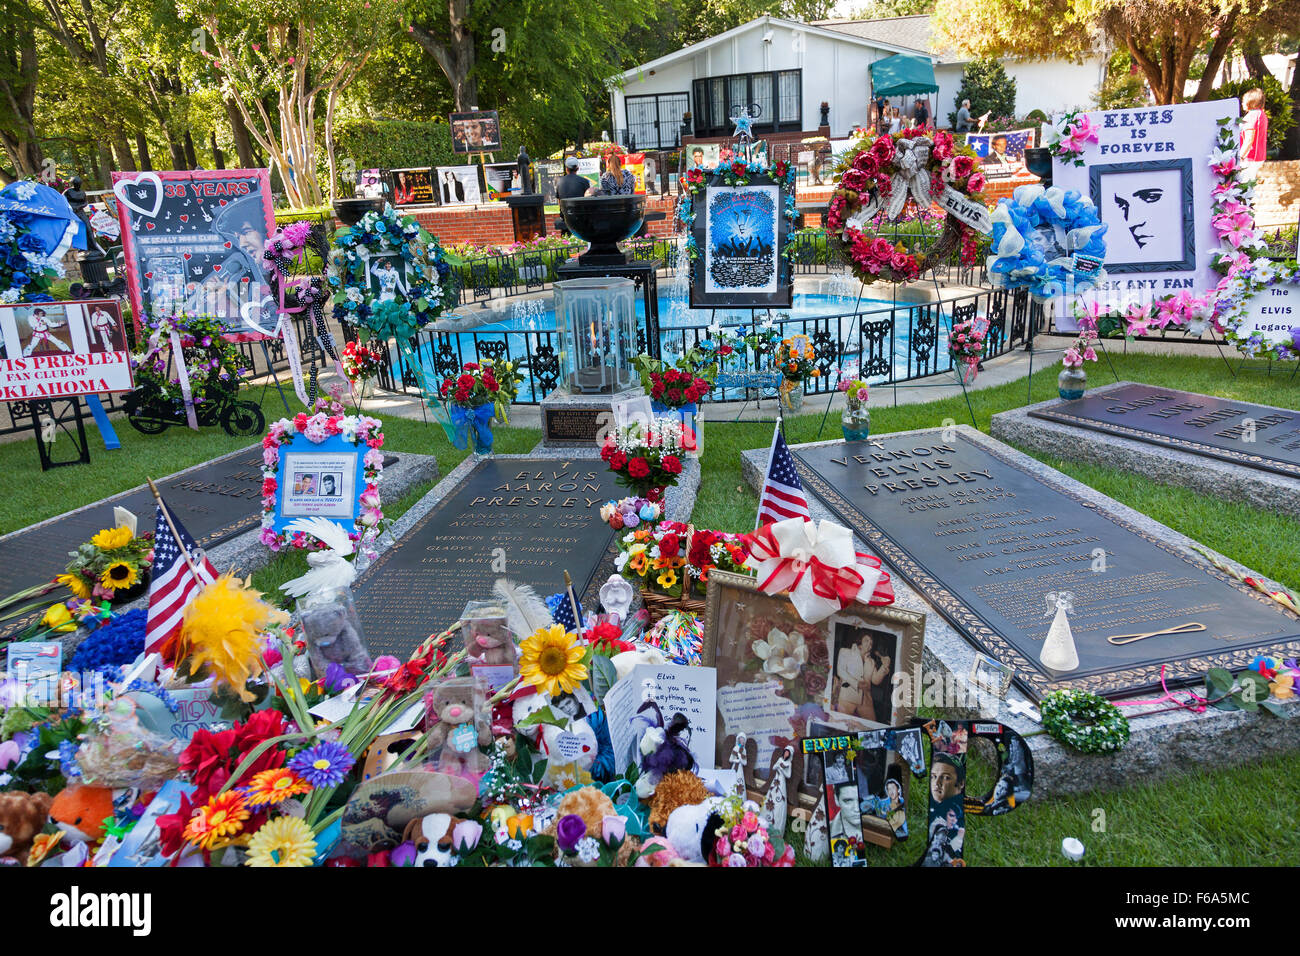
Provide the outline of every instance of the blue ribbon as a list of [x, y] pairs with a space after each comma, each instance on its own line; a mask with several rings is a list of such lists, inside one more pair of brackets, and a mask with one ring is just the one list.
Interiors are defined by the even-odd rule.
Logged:
[[494, 413], [494, 406], [489, 403], [470, 409], [457, 405], [452, 405], [449, 410], [450, 420], [457, 430], [452, 442], [459, 449], [466, 449], [469, 439], [468, 427], [473, 427], [478, 437], [480, 446], [492, 445], [493, 435], [490, 423]]

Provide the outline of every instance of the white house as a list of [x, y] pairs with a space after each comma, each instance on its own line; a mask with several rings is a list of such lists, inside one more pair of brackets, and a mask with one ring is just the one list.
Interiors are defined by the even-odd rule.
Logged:
[[[691, 124], [683, 134], [698, 139], [731, 136], [730, 112], [737, 106], [758, 106], [755, 137], [778, 138], [819, 129], [820, 103], [829, 103], [829, 138], [844, 138], [854, 126], [867, 124], [870, 87], [868, 68], [873, 62], [902, 52], [929, 58], [940, 91], [930, 99], [938, 124], [946, 126], [948, 113], [956, 110], [955, 98], [966, 60], [953, 54], [931, 51], [928, 15], [871, 20], [834, 19], [809, 23], [766, 16], [610, 77], [611, 115], [620, 139], [634, 138], [638, 149], [671, 148], [681, 142], [683, 113], [691, 112]], [[1099, 55], [1081, 64], [1064, 61], [1003, 61], [1008, 73], [1017, 80], [1017, 115], [1036, 108], [1046, 113], [1087, 104], [1104, 76], [1105, 60]]]

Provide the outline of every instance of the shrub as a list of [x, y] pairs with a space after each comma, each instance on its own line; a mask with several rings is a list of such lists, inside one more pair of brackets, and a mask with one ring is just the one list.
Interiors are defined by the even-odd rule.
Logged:
[[1291, 100], [1287, 91], [1275, 77], [1269, 75], [1259, 79], [1249, 78], [1224, 83], [1215, 89], [1213, 95], [1215, 99], [1237, 98], [1240, 103], [1241, 97], [1251, 89], [1260, 88], [1265, 96], [1265, 111], [1268, 121], [1267, 147], [1270, 153], [1280, 149], [1287, 133], [1296, 124]]
[[[970, 100], [972, 117], [978, 117], [987, 112], [993, 117], [1010, 116], [1015, 115], [1016, 95], [1016, 81], [1008, 75], [1000, 62], [993, 59], [977, 59], [967, 64], [964, 70], [961, 84], [955, 100], [959, 105], [965, 98]], [[950, 127], [956, 127], [956, 111], [947, 115]]]

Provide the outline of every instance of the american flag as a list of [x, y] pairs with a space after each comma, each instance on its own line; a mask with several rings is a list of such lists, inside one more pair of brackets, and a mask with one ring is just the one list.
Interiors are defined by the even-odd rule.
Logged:
[[806, 519], [810, 517], [807, 503], [795, 465], [782, 434], [779, 422], [776, 427], [765, 481], [760, 497], [756, 524], [756, 528], [766, 523], [800, 517]]
[[[160, 500], [156, 515], [154, 555], [145, 641], [146, 652], [156, 651], [180, 626], [185, 608], [202, 586], [218, 578], [218, 572], [201, 552], [184, 527], [173, 518], [180, 540], [179, 544], [164, 513], [164, 507]], [[191, 570], [181, 549], [189, 553], [197, 572], [197, 577]]]

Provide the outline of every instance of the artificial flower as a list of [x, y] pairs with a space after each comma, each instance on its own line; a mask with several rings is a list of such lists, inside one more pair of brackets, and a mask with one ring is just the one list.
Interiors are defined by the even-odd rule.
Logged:
[[278, 768], [260, 772], [253, 777], [245, 791], [245, 804], [251, 807], [278, 804], [291, 797], [310, 792], [313, 787], [290, 768]]
[[802, 633], [788, 634], [776, 628], [772, 628], [766, 638], [754, 642], [753, 651], [763, 662], [763, 671], [793, 681], [807, 660], [807, 650]]
[[582, 817], [577, 814], [569, 814], [559, 819], [556, 829], [556, 843], [564, 853], [574, 853], [580, 841], [587, 837], [587, 829], [586, 824]]
[[240, 832], [244, 823], [251, 815], [240, 792], [232, 790], [213, 797], [190, 817], [185, 826], [184, 835], [186, 841], [208, 851], [220, 841], [227, 840]]
[[139, 581], [139, 577], [135, 569], [129, 564], [124, 561], [114, 561], [107, 566], [100, 578], [100, 585], [106, 589], [128, 589]]
[[191, 674], [197, 674], [202, 667], [207, 666], [218, 682], [230, 686], [243, 701], [251, 702], [254, 698], [244, 685], [261, 667], [261, 634], [273, 625], [288, 623], [287, 615], [261, 600], [261, 593], [227, 572], [201, 589], [186, 608], [180, 633], [177, 660], [189, 658]]
[[102, 530], [94, 535], [91, 539], [91, 544], [98, 549], [107, 551], [121, 548], [132, 539], [133, 535], [129, 528], [119, 526], [111, 529]]
[[65, 586], [77, 597], [83, 599], [89, 599], [92, 593], [90, 588], [85, 582], [81, 575], [72, 573], [65, 573], [57, 576], [56, 581]]
[[659, 585], [666, 589], [672, 588], [677, 582], [677, 574], [670, 568], [659, 575], [656, 580]]
[[477, 845], [481, 837], [483, 825], [473, 820], [458, 820], [452, 830], [452, 847], [458, 852], [467, 852], [473, 850]]
[[580, 681], [588, 677], [587, 667], [581, 661], [586, 650], [578, 641], [576, 634], [568, 633], [561, 624], [538, 630], [521, 643], [520, 682], [533, 687], [540, 693], [552, 696], [562, 691], [571, 694]]
[[279, 817], [267, 822], [254, 834], [249, 842], [245, 865], [257, 867], [307, 867], [312, 865], [316, 852], [316, 844], [312, 831], [303, 819], [293, 817]]
[[325, 788], [337, 786], [343, 781], [355, 762], [355, 758], [347, 748], [341, 744], [333, 741], [323, 741], [295, 755], [289, 762], [288, 766], [314, 788]]
[[76, 630], [77, 625], [65, 604], [60, 603], [51, 606], [44, 615], [41, 622], [43, 626], [57, 632], [68, 632]]

